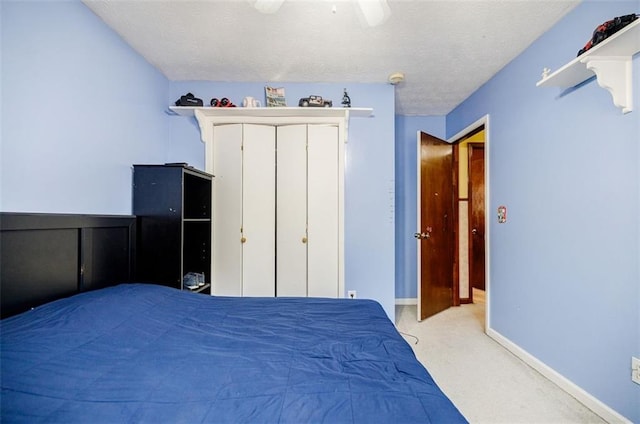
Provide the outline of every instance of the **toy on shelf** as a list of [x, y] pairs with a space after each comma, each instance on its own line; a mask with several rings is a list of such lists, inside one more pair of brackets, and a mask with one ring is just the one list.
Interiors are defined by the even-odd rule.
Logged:
[[347, 92], [346, 87], [343, 91], [342, 105], [346, 108], [350, 108], [351, 106], [351, 100]]
[[237, 107], [227, 98], [225, 97], [221, 99], [213, 98], [212, 98], [210, 102], [210, 106], [215, 107]]
[[301, 98], [299, 101], [299, 107], [332, 107], [332, 101], [323, 99], [321, 96], [315, 95], [311, 95], [306, 98]]

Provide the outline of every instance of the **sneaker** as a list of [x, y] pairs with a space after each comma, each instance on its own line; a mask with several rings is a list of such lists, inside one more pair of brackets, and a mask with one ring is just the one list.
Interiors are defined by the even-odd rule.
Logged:
[[196, 289], [200, 286], [199, 285], [197, 274], [193, 273], [188, 273], [184, 276], [183, 281], [183, 283], [184, 287], [189, 289], [191, 290]]

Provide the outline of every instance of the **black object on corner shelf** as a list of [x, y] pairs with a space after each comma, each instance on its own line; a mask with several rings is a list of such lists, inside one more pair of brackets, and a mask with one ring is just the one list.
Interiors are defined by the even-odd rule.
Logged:
[[184, 287], [184, 276], [194, 270], [210, 276], [211, 264], [211, 251], [212, 175], [181, 163], [160, 165], [133, 165], [133, 213], [137, 218], [137, 280], [203, 293], [210, 294], [210, 283], [193, 290]]

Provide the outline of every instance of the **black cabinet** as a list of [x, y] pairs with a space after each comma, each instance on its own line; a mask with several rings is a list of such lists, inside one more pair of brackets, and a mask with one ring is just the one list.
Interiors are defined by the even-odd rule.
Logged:
[[210, 294], [212, 198], [212, 175], [184, 165], [134, 165], [133, 176], [133, 213], [137, 218], [137, 280], [160, 284], [180, 289], [191, 290], [183, 286], [183, 277], [190, 272], [204, 274], [206, 284], [190, 291], [195, 291]]

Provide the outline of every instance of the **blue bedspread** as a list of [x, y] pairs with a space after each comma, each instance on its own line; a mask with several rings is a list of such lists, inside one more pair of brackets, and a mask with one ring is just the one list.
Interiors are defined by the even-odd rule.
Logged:
[[450, 423], [466, 422], [457, 409], [441, 391], [388, 319], [378, 303], [368, 300], [277, 298], [235, 298], [206, 296], [153, 285], [125, 284], [57, 301], [1, 322], [1, 422], [118, 423], [140, 422], [161, 423], [237, 422], [258, 423]]

